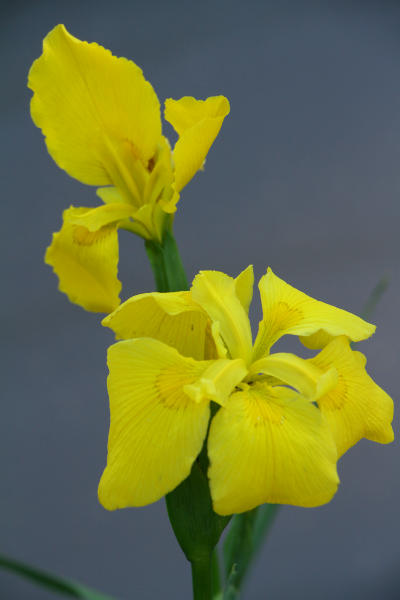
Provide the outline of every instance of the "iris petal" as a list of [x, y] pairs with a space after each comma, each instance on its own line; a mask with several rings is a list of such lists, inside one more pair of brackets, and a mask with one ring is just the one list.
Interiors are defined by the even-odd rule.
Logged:
[[259, 283], [260, 292], [263, 310], [263, 319], [260, 323], [258, 333], [254, 347], [253, 359], [256, 360], [268, 354], [270, 348], [278, 339], [284, 335], [312, 336], [318, 332], [320, 337], [313, 338], [311, 347], [315, 347], [319, 340], [324, 344], [332, 338], [321, 338], [320, 331], [324, 332], [331, 336], [347, 335], [352, 341], [359, 341], [369, 337], [375, 332], [375, 326], [348, 312], [312, 298], [288, 284], [274, 274], [269, 268], [267, 274], [262, 277]]
[[339, 482], [336, 469], [336, 449], [328, 426], [318, 409], [293, 391], [282, 388], [272, 388], [258, 382], [247, 390], [233, 393], [228, 403], [218, 411], [211, 424], [208, 441], [208, 451], [210, 460], [209, 477], [214, 510], [219, 514], [225, 515], [247, 511], [263, 503], [291, 504], [308, 507], [321, 505], [329, 501], [336, 491]]
[[173, 154], [175, 166], [175, 188], [178, 193], [193, 177], [198, 170], [202, 167], [209, 149], [220, 131], [223, 121], [230, 109], [228, 100], [224, 96], [208, 97], [205, 101], [189, 97], [184, 97], [179, 100], [167, 99], [165, 103], [165, 119], [170, 122], [179, 135]]
[[146, 81], [140, 68], [131, 61], [113, 56], [111, 52], [97, 44], [80, 41], [67, 32], [63, 25], [58, 25], [48, 34], [43, 43], [43, 55], [34, 62], [30, 71], [28, 85], [34, 92], [31, 104], [31, 114], [36, 125], [42, 129], [50, 153], [58, 165], [78, 180], [91, 185], [116, 185], [128, 196], [138, 199], [139, 193], [137, 185], [131, 175], [137, 161], [146, 169], [148, 162], [155, 154], [161, 135], [161, 122], [159, 101], [150, 83]]
[[319, 398], [318, 404], [331, 428], [337, 447], [339, 456], [343, 455], [347, 450], [363, 438], [382, 443], [391, 443], [394, 438], [393, 430], [391, 424], [393, 417], [393, 400], [372, 379], [365, 370], [365, 356], [359, 352], [353, 352], [346, 337], [341, 336], [331, 342], [314, 358], [309, 361], [320, 369], [326, 370], [334, 367], [338, 374], [338, 384], [326, 394]]
[[70, 207], [63, 214], [63, 225], [60, 231], [54, 234], [52, 242], [46, 252], [45, 262], [52, 266], [59, 279], [59, 290], [67, 294], [70, 301], [80, 305], [88, 311], [110, 313], [120, 304], [119, 296], [121, 284], [117, 277], [119, 252], [117, 231], [118, 223], [118, 218], [123, 218], [127, 205], [114, 205], [118, 210], [105, 211], [108, 207], [99, 207], [95, 209]]

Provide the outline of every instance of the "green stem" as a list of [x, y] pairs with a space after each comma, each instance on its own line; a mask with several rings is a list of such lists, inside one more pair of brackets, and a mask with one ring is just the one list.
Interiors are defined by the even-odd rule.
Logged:
[[211, 555], [191, 562], [192, 572], [193, 594], [193, 600], [212, 600], [212, 566]]
[[212, 596], [213, 600], [219, 598], [221, 593], [221, 578], [220, 571], [219, 558], [217, 548], [214, 548], [212, 555]]
[[146, 251], [150, 261], [155, 279], [157, 291], [162, 292], [166, 292], [183, 291], [188, 289], [188, 283], [177, 245], [172, 232], [166, 230], [162, 243], [152, 240], [146, 240], [145, 245]]
[[[192, 564], [193, 590], [195, 600], [211, 600], [214, 590], [220, 590], [220, 583], [217, 574], [218, 565], [212, 559], [213, 551], [220, 537], [230, 518], [217, 515], [213, 510], [207, 476], [208, 460], [205, 445], [200, 455], [194, 463], [189, 477], [166, 496], [167, 509], [170, 522], [176, 537], [186, 557]], [[145, 246], [154, 274], [157, 290], [161, 292], [171, 292], [188, 290], [188, 284], [186, 276], [175, 240], [171, 230], [166, 230], [161, 243], [153, 240], [146, 241]]]

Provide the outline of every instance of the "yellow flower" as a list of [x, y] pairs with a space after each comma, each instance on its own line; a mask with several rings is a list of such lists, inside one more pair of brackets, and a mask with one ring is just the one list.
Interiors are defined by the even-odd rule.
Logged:
[[[366, 375], [364, 356], [350, 349], [349, 341], [359, 341], [370, 337], [376, 328], [355, 315], [313, 299], [284, 282], [269, 269], [259, 282], [263, 313], [257, 337], [253, 345], [248, 313], [253, 287], [253, 271], [250, 266], [235, 279], [220, 272], [205, 271], [196, 276], [189, 292], [141, 294], [130, 299], [102, 321], [122, 340], [111, 346], [108, 353], [110, 410], [111, 416], [107, 466], [99, 484], [99, 499], [106, 509], [149, 504], [168, 493], [187, 477], [209, 431], [207, 445], [210, 464], [208, 474], [214, 510], [223, 515], [247, 511], [264, 502], [312, 506], [329, 502], [339, 483], [336, 468], [337, 457], [363, 437], [383, 443], [392, 441], [393, 401]], [[314, 358], [305, 360], [291, 353], [270, 353], [270, 348], [278, 339], [287, 334], [299, 336], [306, 345], [323, 349]], [[211, 400], [220, 407], [210, 424]]]
[[130, 60], [113, 56], [110, 51], [97, 44], [80, 41], [68, 33], [63, 25], [58, 25], [44, 38], [42, 55], [33, 64], [29, 74], [28, 86], [34, 91], [30, 111], [34, 122], [43, 132], [49, 152], [57, 164], [73, 177], [86, 184], [100, 186], [97, 193], [106, 205], [95, 208], [70, 208], [64, 212], [62, 229], [55, 235], [44, 260], [53, 267], [60, 280], [60, 290], [66, 293], [70, 300], [91, 311], [110, 312], [118, 306], [121, 285], [117, 277], [118, 255], [117, 228], [126, 228], [147, 239], [162, 241], [163, 233], [171, 224], [180, 192], [202, 166], [229, 110], [229, 101], [223, 96], [210, 97], [204, 101], [187, 96], [178, 100], [168, 99], [165, 103], [165, 118], [175, 129], [179, 137], [172, 152], [168, 141], [162, 134], [159, 101], [150, 83], [146, 81], [140, 68]]

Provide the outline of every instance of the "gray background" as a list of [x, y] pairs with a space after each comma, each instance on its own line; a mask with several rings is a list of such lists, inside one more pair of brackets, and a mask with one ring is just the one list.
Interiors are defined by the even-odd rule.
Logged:
[[[370, 374], [396, 398], [398, 387], [399, 324], [400, 58], [400, 5], [396, 2], [227, 1], [61, 1], [4, 2], [1, 7], [1, 150], [2, 362], [1, 459], [0, 550], [63, 575], [73, 577], [124, 599], [190, 598], [190, 572], [169, 527], [163, 501], [149, 507], [108, 513], [97, 503], [96, 488], [105, 460], [108, 420], [105, 353], [113, 335], [99, 326], [99, 317], [70, 304], [57, 290], [57, 279], [43, 262], [44, 250], [61, 221], [61, 211], [69, 205], [96, 205], [94, 190], [71, 179], [52, 162], [28, 112], [29, 93], [25, 86], [28, 67], [41, 52], [41, 38], [60, 21], [77, 37], [101, 43], [117, 54], [135, 59], [162, 99], [190, 95], [201, 98], [223, 92], [233, 108], [207, 160], [206, 170], [185, 188], [176, 220], [176, 233], [190, 278], [201, 268], [221, 269], [233, 275], [252, 262], [259, 277], [269, 265], [286, 280], [314, 296], [357, 312], [384, 271], [391, 273], [391, 285], [376, 314], [377, 335], [361, 348], [368, 354]], [[399, 503], [399, 443], [383, 446], [363, 441], [339, 463], [342, 486], [330, 505], [317, 509], [284, 508], [255, 566], [245, 599], [395, 599], [400, 597]], [[125, 296], [155, 289], [140, 239], [121, 232], [121, 273]], [[54, 597], [0, 571], [0, 597], [6, 599], [45, 599]]]

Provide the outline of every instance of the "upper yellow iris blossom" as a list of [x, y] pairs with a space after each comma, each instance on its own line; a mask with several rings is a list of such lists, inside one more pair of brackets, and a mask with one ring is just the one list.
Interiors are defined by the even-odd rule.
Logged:
[[[256, 339], [253, 345], [248, 313], [254, 282], [253, 270], [250, 266], [235, 279], [216, 271], [200, 271], [188, 292], [142, 294], [131, 298], [104, 319], [103, 324], [111, 328], [121, 340], [109, 348], [108, 354], [110, 411], [111, 418], [107, 464], [99, 485], [99, 499], [106, 509], [145, 505], [155, 501], [172, 490], [189, 475], [193, 463], [200, 452], [210, 424], [207, 447], [210, 464], [208, 474], [214, 510], [223, 515], [244, 512], [264, 502], [312, 506], [329, 502], [339, 483], [336, 467], [337, 458], [363, 437], [382, 443], [392, 442], [393, 401], [366, 373], [364, 355], [350, 348], [350, 341], [360, 341], [372, 335], [376, 328], [355, 315], [311, 298], [283, 281], [269, 269], [259, 282], [263, 313]], [[289, 353], [270, 353], [270, 347], [286, 334], [297, 335], [308, 347], [322, 349], [314, 358], [305, 360]], [[211, 400], [220, 406], [209, 425]]]
[[46, 262], [51, 265], [59, 278], [59, 289], [67, 294], [70, 300], [91, 311], [110, 312], [118, 306], [121, 284], [117, 278], [118, 252], [117, 228], [121, 227], [133, 231], [144, 238], [161, 241], [164, 229], [169, 225], [182, 189], [202, 166], [229, 110], [229, 101], [223, 96], [208, 97], [205, 101], [186, 96], [178, 100], [166, 99], [164, 118], [173, 126], [179, 137], [172, 152], [168, 141], [162, 134], [160, 103], [152, 86], [144, 77], [141, 69], [131, 61], [113, 56], [110, 51], [97, 44], [81, 41], [69, 34], [63, 25], [58, 25], [44, 38], [42, 55], [32, 64], [27, 85], [34, 93], [31, 103], [31, 112], [34, 123], [43, 131], [49, 152], [57, 164], [73, 177], [86, 184], [100, 186], [97, 193], [105, 204], [96, 208], [72, 207], [64, 211], [62, 229], [55, 234], [46, 254]]

